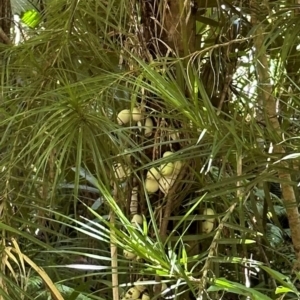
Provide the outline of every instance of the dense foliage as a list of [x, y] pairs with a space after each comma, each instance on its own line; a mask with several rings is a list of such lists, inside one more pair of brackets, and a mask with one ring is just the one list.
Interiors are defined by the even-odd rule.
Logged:
[[1, 189], [0, 220], [1, 236], [0, 295], [3, 299], [210, 299], [299, 299], [300, 223], [298, 212], [299, 150], [299, 4], [294, 1], [265, 1], [101, 0], [81, 1], [69, 0], [5, 1], [0, 4], [1, 101], [0, 105]]

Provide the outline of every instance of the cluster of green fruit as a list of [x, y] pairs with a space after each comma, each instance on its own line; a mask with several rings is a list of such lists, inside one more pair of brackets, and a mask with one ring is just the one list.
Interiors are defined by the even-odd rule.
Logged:
[[[153, 129], [153, 121], [150, 117], [144, 118], [141, 109], [137, 107], [135, 107], [131, 110], [129, 109], [125, 109], [119, 112], [117, 116], [117, 121], [119, 125], [126, 125], [130, 123], [131, 122], [137, 122], [137, 125], [143, 130], [144, 134], [145, 137], [149, 137], [152, 135]], [[129, 177], [131, 173], [130, 167], [119, 163], [114, 166], [114, 170], [115, 176], [118, 179], [122, 181]], [[125, 156], [129, 163], [131, 163], [130, 159], [130, 155], [129, 154]], [[144, 126], [142, 126], [142, 122], [144, 122]]]
[[[155, 193], [160, 189], [164, 194], [168, 194], [169, 190], [173, 185], [182, 168], [182, 161], [176, 161], [174, 162], [169, 162], [161, 164], [158, 168], [154, 167], [148, 170], [145, 183], [145, 187], [148, 193]], [[163, 158], [169, 157], [169, 156], [173, 155], [173, 152], [167, 151], [163, 154]]]
[[137, 285], [133, 287], [132, 287], [127, 290], [125, 294], [122, 298], [122, 300], [150, 300], [150, 297], [146, 290], [146, 286], [142, 285]]
[[[160, 189], [164, 194], [168, 194], [169, 190], [173, 185], [179, 173], [182, 168], [182, 161], [177, 161], [175, 162], [169, 162], [161, 164], [158, 168], [154, 167], [148, 170], [145, 182], [145, 188], [148, 193], [155, 193]], [[138, 126], [142, 127], [142, 121], [144, 120], [144, 134], [147, 138], [152, 134], [153, 128], [153, 123], [152, 119], [148, 117], [144, 118], [142, 111], [139, 107], [135, 107], [131, 110], [129, 109], [125, 109], [119, 112], [117, 118], [119, 125], [125, 125], [131, 122], [137, 122]], [[119, 180], [123, 180], [129, 176], [131, 172], [129, 167], [120, 163], [114, 166], [115, 175]], [[178, 135], [176, 131], [172, 131], [169, 137], [176, 141]], [[167, 151], [163, 154], [163, 158], [170, 156], [174, 153], [170, 151]]]
[[[146, 176], [145, 185], [146, 191], [149, 193], [155, 193], [160, 189], [164, 194], [168, 194], [169, 190], [173, 185], [182, 168], [183, 165], [181, 161], [176, 161], [174, 162], [169, 162], [161, 164], [159, 167], [153, 167], [149, 169]], [[129, 177], [131, 173], [130, 167], [119, 163], [114, 166], [115, 177], [122, 181]], [[175, 153], [167, 151], [163, 154], [163, 158], [170, 156]]]
[[[145, 285], [139, 284], [141, 281], [140, 279], [135, 286], [128, 289], [122, 298], [122, 300], [150, 300], [150, 297], [148, 291], [147, 293], [147, 288]], [[161, 283], [161, 291], [162, 293], [168, 289], [168, 286], [165, 284], [167, 283]]]
[[[141, 110], [139, 107], [135, 107], [131, 110], [127, 109], [125, 109], [119, 112], [117, 116], [117, 120], [119, 125], [125, 125], [131, 122], [131, 121], [136, 122], [139, 127], [143, 127], [142, 126], [143, 115]], [[148, 137], [152, 135], [153, 127], [153, 121], [150, 117], [146, 117], [144, 121], [144, 134], [147, 138]]]

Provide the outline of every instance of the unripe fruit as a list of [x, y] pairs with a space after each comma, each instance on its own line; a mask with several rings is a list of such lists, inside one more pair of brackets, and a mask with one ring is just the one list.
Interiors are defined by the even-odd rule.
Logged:
[[164, 158], [169, 156], [173, 154], [173, 152], [169, 151], [165, 151], [167, 152], [164, 152], [163, 156]]
[[126, 124], [130, 122], [131, 114], [130, 110], [129, 109], [125, 109], [125, 110], [120, 111], [117, 116], [117, 120], [119, 125], [121, 125]]
[[159, 180], [161, 178], [161, 174], [157, 168], [152, 167], [147, 173], [147, 176], [145, 176], [149, 179], [155, 180]]
[[133, 107], [132, 113], [132, 117], [133, 121], [137, 121], [135, 122], [141, 121], [142, 117], [142, 114], [140, 109], [136, 107], [134, 109]]
[[123, 255], [126, 259], [131, 260], [135, 259], [136, 258], [136, 254], [133, 253], [124, 249], [123, 251]]
[[115, 175], [119, 180], [123, 180], [127, 177], [130, 176], [130, 168], [127, 166], [125, 166], [120, 163], [118, 163], [118, 164], [114, 166], [114, 169]]
[[173, 185], [175, 181], [175, 178], [173, 177], [162, 177], [159, 181], [159, 188], [164, 194], [168, 194], [168, 193], [170, 189]]
[[162, 175], [163, 176], [169, 176], [173, 173], [174, 169], [174, 164], [172, 162], [168, 162], [170, 163], [162, 164], [160, 167], [160, 172]]
[[124, 297], [124, 299], [130, 299], [134, 300], [138, 299], [141, 293], [136, 287], [131, 287], [126, 293]]
[[136, 214], [132, 217], [131, 222], [134, 226], [135, 225], [137, 224], [142, 225], [143, 223], [143, 219], [142, 215]]
[[181, 161], [176, 161], [174, 164], [174, 169], [173, 173], [174, 175], [178, 175], [180, 172], [182, 168], [183, 164]]
[[[209, 219], [208, 219], [202, 222], [202, 232], [206, 233], [210, 233], [213, 229], [214, 227], [214, 223], [215, 219], [213, 218]], [[203, 211], [203, 215], [215, 215], [215, 211], [212, 209], [208, 208]]]
[[145, 129], [144, 134], [146, 137], [150, 137], [152, 135], [153, 127], [153, 123], [152, 119], [148, 117], [147, 119], [146, 117], [145, 124]]
[[152, 179], [148, 179], [148, 177], [145, 182], [145, 188], [148, 193], [153, 193], [157, 192], [159, 188], [159, 184], [158, 181]]
[[[215, 215], [215, 211], [214, 210], [210, 208], [206, 208], [205, 210], [204, 208], [203, 214], [206, 215]], [[211, 219], [209, 220], [213, 220], [215, 219]]]
[[150, 300], [150, 298], [149, 294], [145, 293], [142, 295], [142, 296], [141, 300]]
[[214, 226], [214, 223], [208, 221], [204, 221], [202, 224], [202, 232], [205, 233], [209, 233], [213, 230]]

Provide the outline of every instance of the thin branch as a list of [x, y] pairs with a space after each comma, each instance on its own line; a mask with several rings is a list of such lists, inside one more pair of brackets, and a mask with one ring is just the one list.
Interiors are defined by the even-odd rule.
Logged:
[[199, 299], [203, 293], [203, 291], [205, 291], [208, 280], [208, 273], [210, 269], [211, 262], [211, 258], [214, 257], [217, 250], [218, 244], [218, 240], [223, 230], [224, 224], [228, 219], [234, 210], [238, 202], [236, 202], [228, 209], [226, 215], [224, 216], [217, 229], [217, 231], [214, 237], [210, 247], [209, 252], [204, 265], [201, 271], [203, 275], [199, 282]]
[[[118, 267], [117, 250], [115, 233], [116, 232], [112, 229], [110, 231], [110, 242], [111, 258], [112, 278], [112, 282], [113, 300], [119, 300], [119, 292], [118, 271]], [[115, 213], [111, 209], [110, 214], [110, 224], [112, 225], [111, 229], [115, 226]], [[117, 186], [115, 183], [114, 190], [114, 195], [115, 201], [117, 198]]]

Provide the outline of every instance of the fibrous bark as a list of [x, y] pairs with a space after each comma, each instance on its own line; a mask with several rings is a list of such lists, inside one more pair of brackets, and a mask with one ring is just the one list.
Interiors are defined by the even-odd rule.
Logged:
[[194, 49], [195, 37], [195, 20], [193, 10], [194, 2], [190, 0], [186, 1], [180, 0], [174, 0], [170, 1], [164, 0], [140, 0], [141, 7], [142, 21], [144, 33], [144, 37], [154, 57], [158, 55], [163, 56], [169, 51], [170, 52], [174, 51], [178, 55], [180, 56], [189, 54]]
[[[255, 15], [252, 15], [252, 23], [256, 28], [255, 35], [253, 39], [256, 52], [258, 82], [260, 91], [259, 96], [261, 101], [262, 107], [261, 113], [269, 131], [274, 133], [273, 138], [274, 148], [273, 152], [284, 156], [285, 152], [285, 148], [282, 145], [282, 130], [277, 116], [276, 105], [276, 100], [273, 94], [273, 87], [270, 78], [270, 71], [268, 57], [265, 50], [264, 52], [264, 33], [263, 25], [257, 19]], [[300, 217], [295, 193], [293, 187], [289, 182], [292, 182], [287, 163], [283, 159], [278, 165], [278, 176], [282, 183], [281, 185], [282, 189], [282, 197], [286, 209], [293, 245], [297, 259], [297, 268], [299, 268], [300, 262]], [[259, 1], [253, 0], [251, 4], [254, 8], [258, 6]]]
[[2, 43], [9, 44], [10, 42], [10, 38], [9, 40], [10, 35], [11, 23], [12, 15], [11, 4], [10, 0], [1, 0], [0, 3], [0, 42]]

